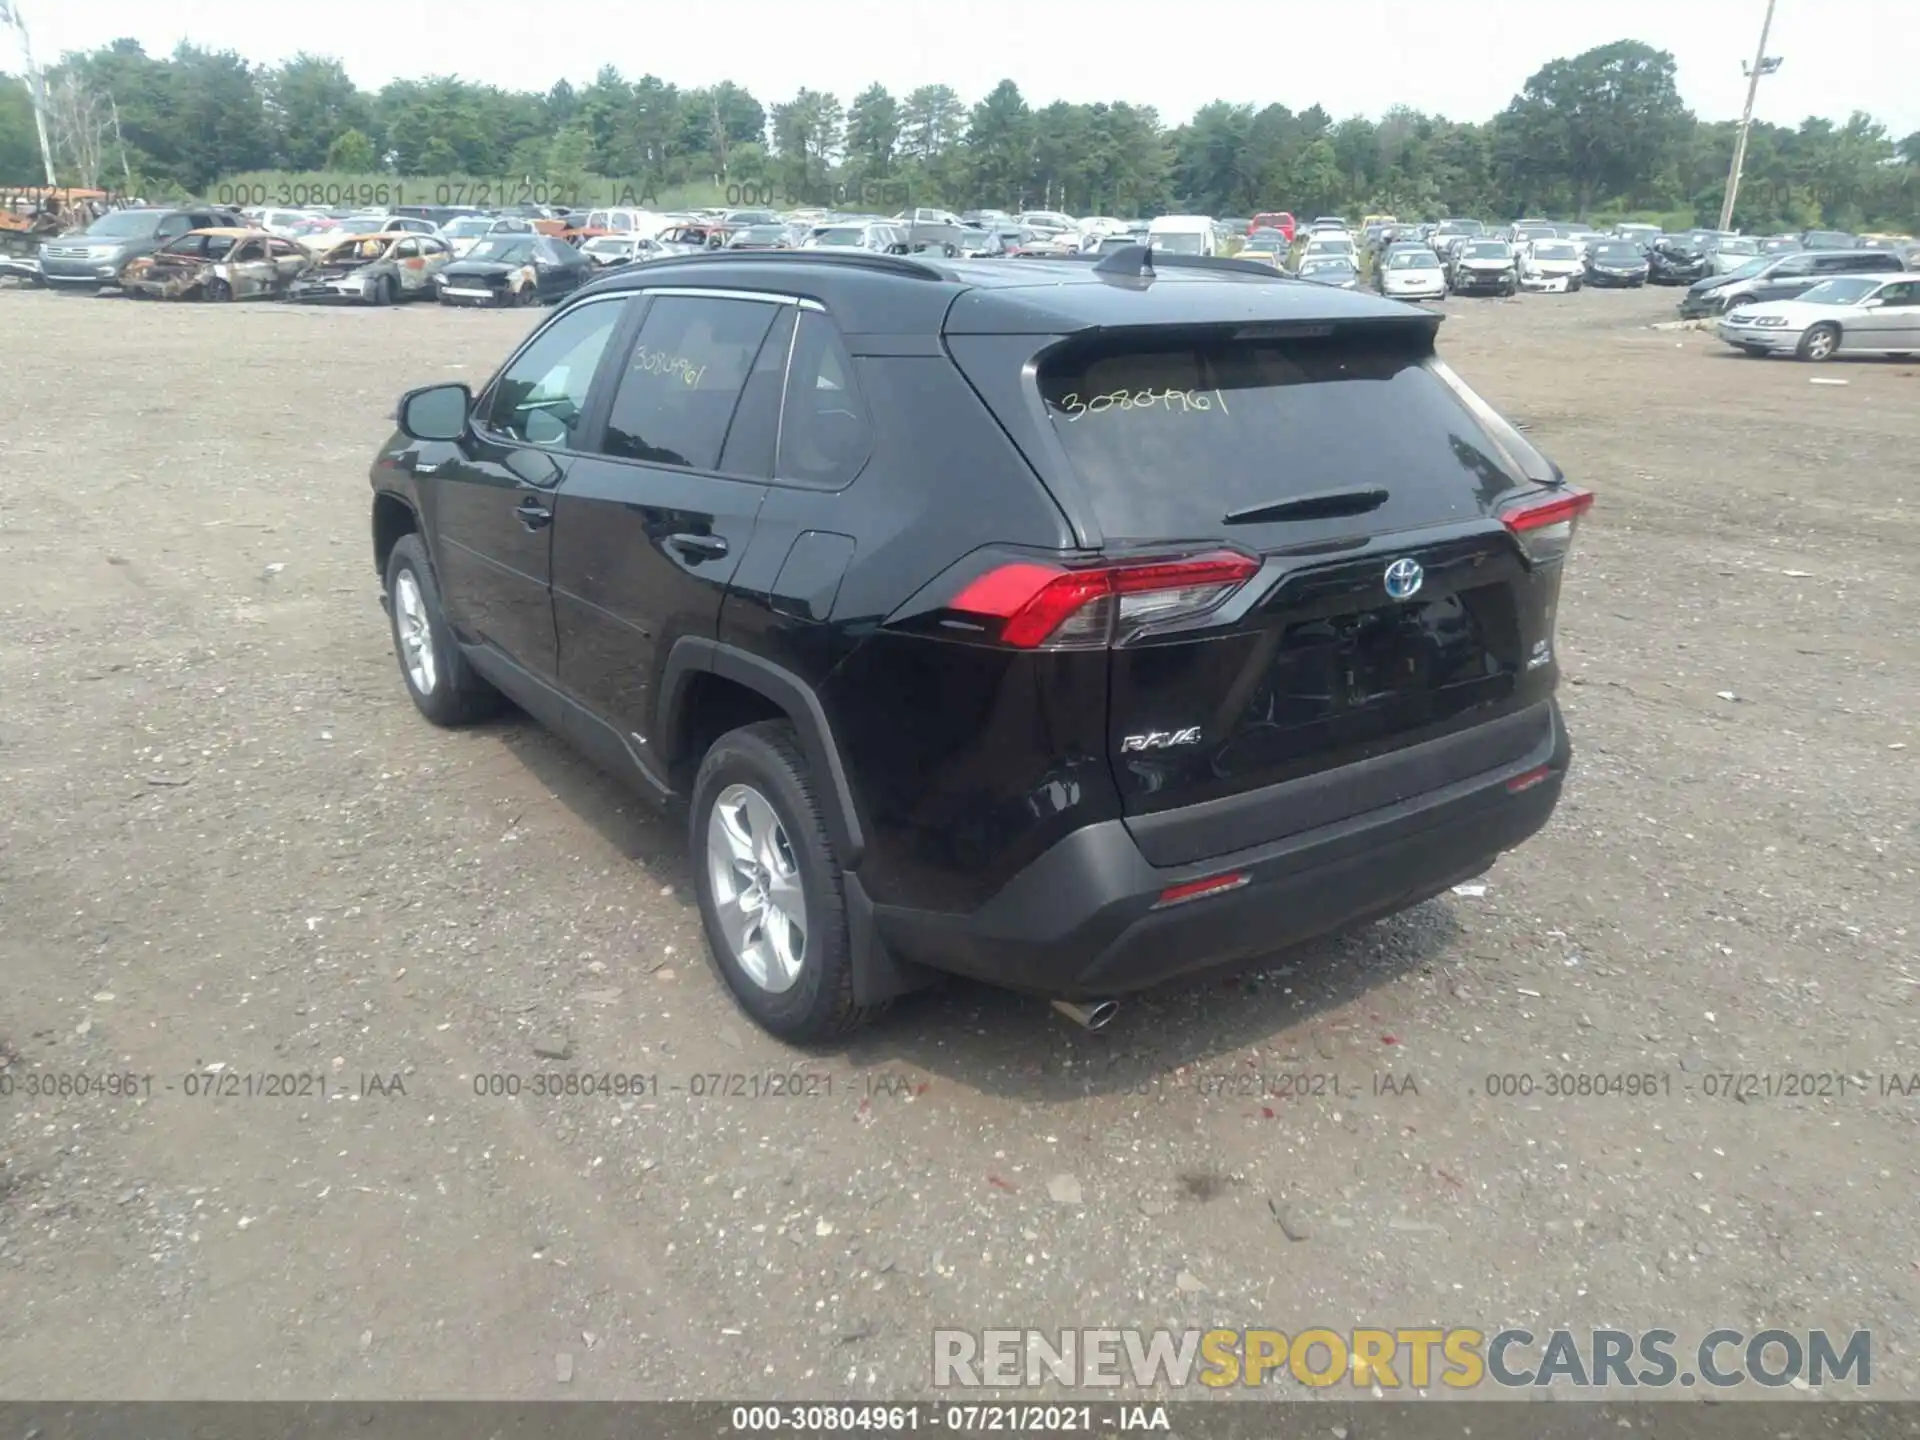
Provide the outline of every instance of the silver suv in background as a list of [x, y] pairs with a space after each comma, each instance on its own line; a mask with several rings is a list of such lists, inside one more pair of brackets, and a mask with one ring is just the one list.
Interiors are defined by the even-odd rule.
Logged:
[[93, 290], [118, 284], [119, 274], [130, 261], [153, 253], [157, 248], [194, 230], [224, 227], [244, 228], [247, 224], [236, 212], [218, 207], [173, 209], [156, 207], [112, 210], [92, 222], [85, 230], [43, 242], [39, 248], [40, 276], [49, 286]]
[[816, 227], [802, 245], [803, 249], [836, 248], [851, 248], [886, 254], [905, 254], [908, 250], [906, 233], [902, 227], [890, 222], [855, 221]]

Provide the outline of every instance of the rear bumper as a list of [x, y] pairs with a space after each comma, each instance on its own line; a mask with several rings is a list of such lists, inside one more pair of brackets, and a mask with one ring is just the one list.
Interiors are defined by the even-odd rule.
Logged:
[[[905, 960], [1014, 988], [1073, 1000], [1121, 995], [1183, 975], [1262, 960], [1295, 945], [1408, 907], [1480, 872], [1545, 826], [1557, 803], [1572, 752], [1557, 706], [1550, 701], [1551, 725], [1535, 751], [1450, 785], [1267, 843], [1178, 866], [1150, 865], [1122, 820], [1090, 824], [1057, 843], [977, 911], [954, 915], [875, 905], [871, 916], [875, 932], [890, 952]], [[1238, 888], [1158, 909], [1159, 897], [1171, 886], [1224, 873], [1248, 876]], [[1508, 782], [1545, 766], [1547, 777], [1515, 794]]]

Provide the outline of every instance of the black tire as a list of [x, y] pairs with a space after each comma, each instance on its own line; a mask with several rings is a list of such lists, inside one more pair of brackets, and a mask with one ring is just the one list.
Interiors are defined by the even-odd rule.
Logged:
[[[789, 721], [756, 722], [721, 736], [703, 758], [691, 791], [689, 825], [690, 859], [711, 962], [743, 1010], [761, 1027], [782, 1040], [801, 1045], [827, 1044], [869, 1022], [886, 1007], [857, 1005], [853, 996], [851, 948], [841, 870], [824, 818], [824, 810], [797, 735]], [[709, 825], [719, 802], [730, 786], [749, 785], [767, 801], [783, 831], [805, 903], [806, 923], [798, 973], [786, 990], [772, 990], [757, 982], [742, 966], [722, 926], [708, 854]]]
[[202, 296], [204, 300], [214, 303], [223, 303], [233, 299], [233, 292], [227, 282], [216, 277], [207, 280], [202, 287]]
[[1764, 347], [1748, 345], [1738, 347], [1742, 353], [1749, 357], [1756, 358], [1765, 358], [1769, 353]]
[[[392, 640], [404, 683], [417, 708], [432, 723], [446, 727], [466, 726], [500, 712], [504, 698], [466, 662], [444, 617], [437, 585], [423, 542], [417, 534], [407, 534], [396, 543], [388, 559], [385, 582]], [[433, 665], [429, 687], [423, 689], [411, 673], [403, 627], [401, 593], [404, 575], [412, 580], [424, 611]]]
[[1568, 286], [1568, 293], [1578, 293], [1582, 287], [1580, 277], [1576, 276], [1570, 278]]
[[368, 303], [377, 307], [386, 307], [394, 303], [394, 294], [392, 280], [384, 275], [374, 279], [368, 292]]
[[1807, 330], [1796, 348], [1795, 354], [1797, 359], [1818, 363], [1831, 359], [1838, 350], [1841, 338], [1840, 326], [1830, 322], [1820, 322]]

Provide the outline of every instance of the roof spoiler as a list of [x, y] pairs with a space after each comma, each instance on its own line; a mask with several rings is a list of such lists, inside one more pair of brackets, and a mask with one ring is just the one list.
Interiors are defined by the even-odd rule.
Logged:
[[[1256, 276], [1269, 281], [1292, 281], [1293, 277], [1286, 276], [1267, 264], [1228, 257], [1181, 254], [1155, 250], [1145, 244], [1122, 247], [1094, 261], [1095, 273], [1120, 279], [1151, 281], [1159, 268], [1198, 269], [1222, 271]], [[1060, 257], [1071, 260], [1088, 260], [1094, 257], [1084, 254]]]

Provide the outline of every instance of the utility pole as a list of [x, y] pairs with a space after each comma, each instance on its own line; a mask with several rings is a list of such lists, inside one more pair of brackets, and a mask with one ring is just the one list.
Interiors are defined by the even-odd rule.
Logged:
[[117, 102], [110, 91], [108, 97], [116, 141], [122, 162], [123, 172], [129, 198], [133, 195], [133, 181], [121, 127]]
[[39, 146], [42, 154], [46, 185], [50, 188], [58, 185], [46, 117], [47, 107], [44, 78], [34, 63], [28, 30], [15, 0], [0, 0], [0, 21], [11, 25], [16, 32], [23, 59], [25, 78], [35, 119]]
[[1729, 230], [1737, 197], [1760, 78], [1779, 69], [1780, 57], [1768, 57], [1766, 53], [1767, 42], [1775, 7], [1775, 0], [1768, 0], [1755, 58], [1750, 68], [1745, 66], [1749, 81], [1744, 110], [1736, 141], [1718, 227], [1722, 231]]

